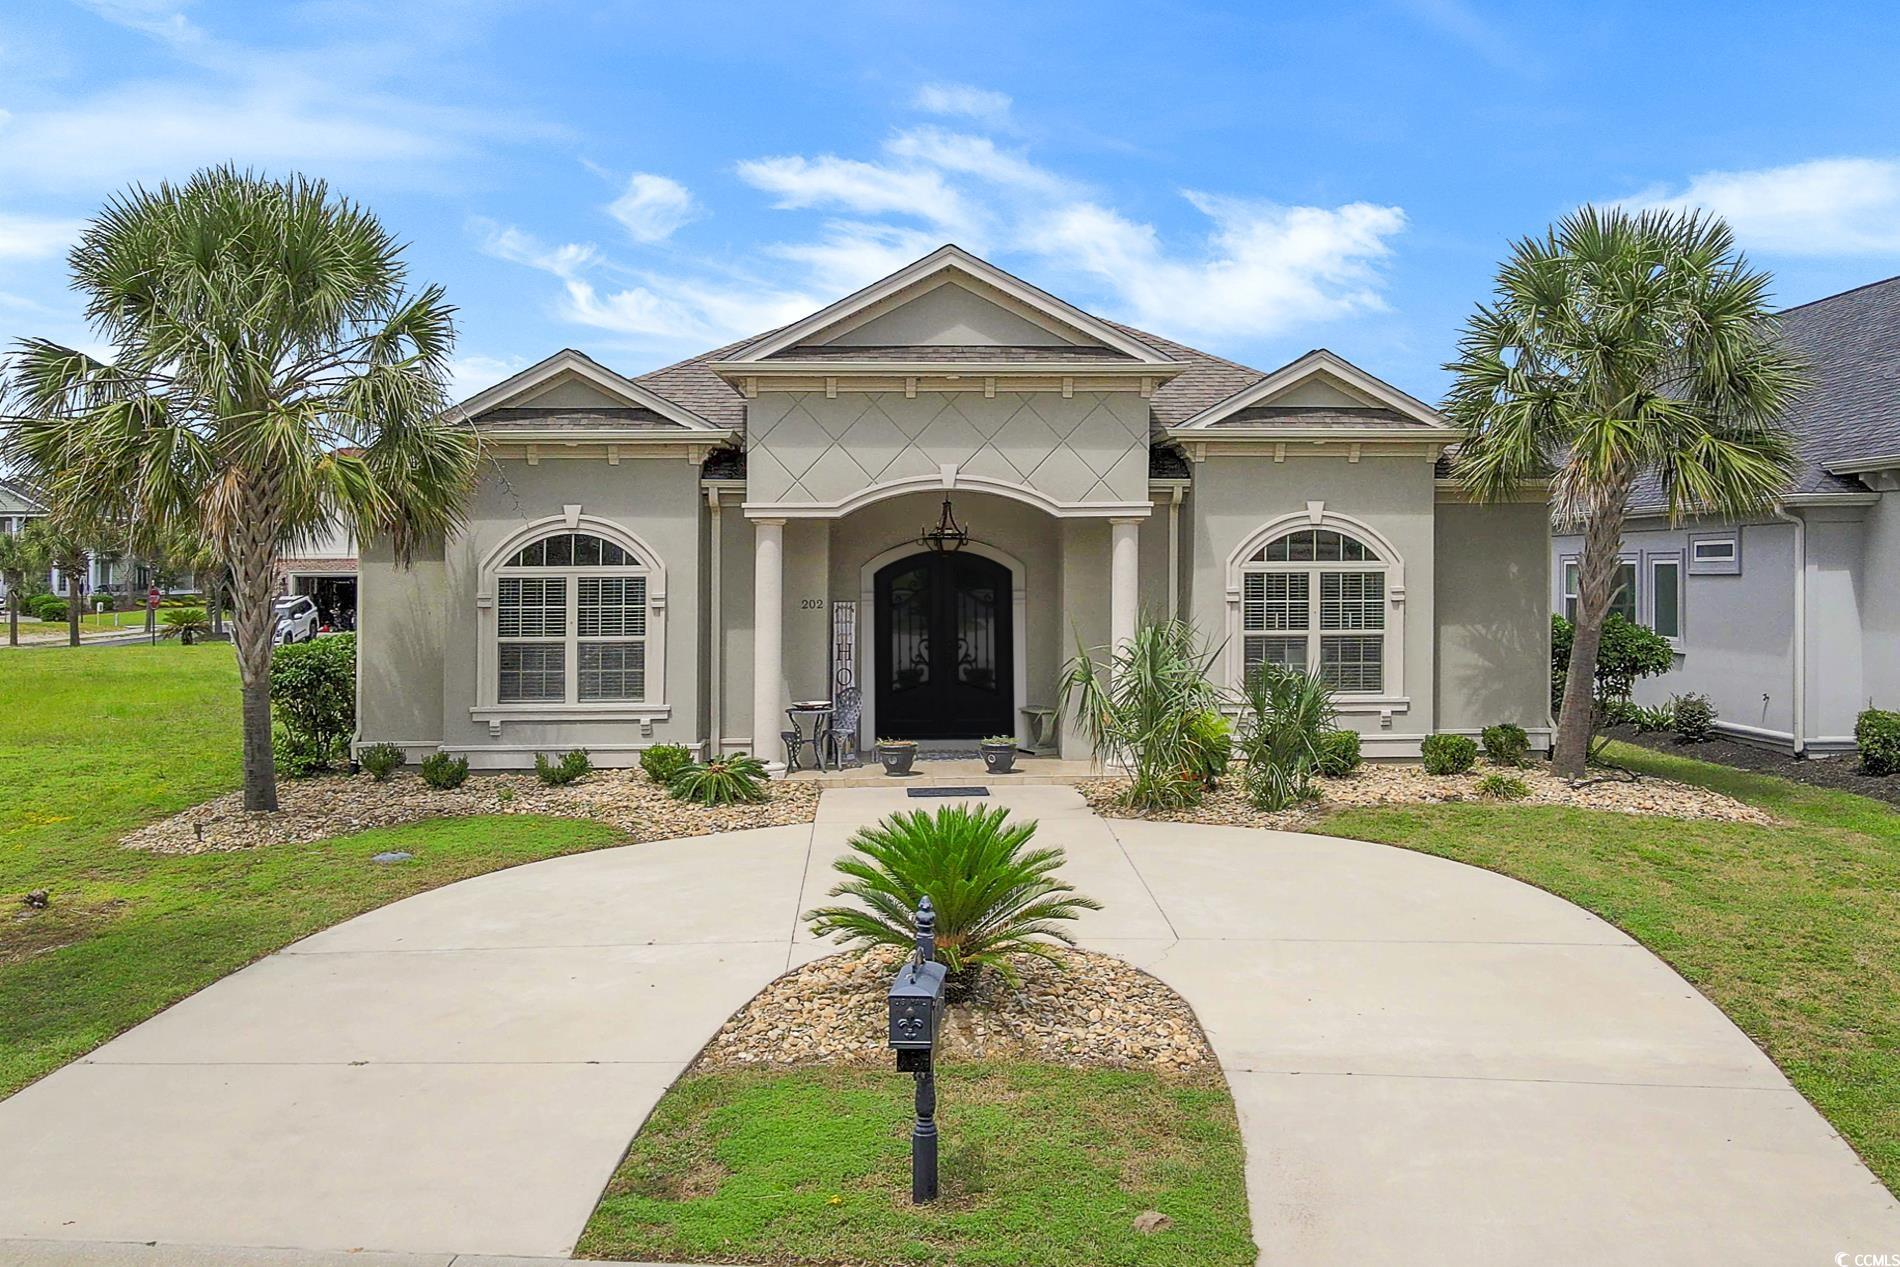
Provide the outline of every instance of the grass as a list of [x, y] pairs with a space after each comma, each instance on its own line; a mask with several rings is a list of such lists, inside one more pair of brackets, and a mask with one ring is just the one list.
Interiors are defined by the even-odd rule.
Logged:
[[[13, 1092], [214, 980], [302, 936], [389, 901], [484, 871], [618, 842], [604, 825], [522, 816], [438, 820], [304, 845], [189, 857], [119, 849], [115, 841], [130, 828], [232, 789], [239, 781], [236, 670], [229, 645], [184, 646], [25, 649], [0, 657], [0, 986], [0, 1097]], [[18, 897], [42, 887], [52, 894], [49, 910], [30, 912]], [[413, 862], [373, 865], [370, 855], [395, 848], [416, 854]]]
[[1771, 827], [1490, 803], [1349, 810], [1325, 819], [1320, 832], [1399, 845], [1485, 867], [1544, 888], [1605, 918], [1663, 957], [1751, 1036], [1854, 1147], [1888, 1188], [1900, 1192], [1900, 815], [1879, 801], [1627, 745], [1612, 745], [1610, 759], [1640, 772], [1716, 789], [1786, 819]]
[[[939, 1074], [943, 1192], [939, 1202], [919, 1208], [909, 1204], [910, 1079], [884, 1070], [839, 1069], [701, 1074], [683, 1079], [662, 1099], [616, 1174], [581, 1238], [579, 1252], [592, 1257], [736, 1262], [957, 1264], [961, 1267], [1109, 1267], [1190, 1264], [1202, 1267], [1253, 1264], [1239, 1133], [1231, 1100], [1223, 1085], [1163, 1079], [1152, 1073], [1016, 1063], [950, 1067]], [[1152, 1233], [1136, 1231], [1133, 1220], [1147, 1209], [1168, 1215], [1173, 1225]]]

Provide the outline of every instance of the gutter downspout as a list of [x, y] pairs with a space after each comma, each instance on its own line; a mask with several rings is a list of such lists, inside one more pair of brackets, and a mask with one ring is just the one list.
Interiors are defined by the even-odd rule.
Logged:
[[723, 722], [721, 692], [722, 677], [721, 570], [722, 547], [720, 491], [716, 486], [705, 490], [709, 512], [709, 632], [708, 734], [703, 759], [709, 760], [723, 755], [722, 748]]
[[1168, 547], [1168, 616], [1171, 620], [1176, 618], [1178, 613], [1179, 580], [1179, 519], [1184, 490], [1178, 483], [1172, 490], [1172, 499], [1169, 508]]
[[1807, 545], [1804, 519], [1788, 510], [1785, 504], [1777, 504], [1773, 510], [1775, 517], [1793, 525], [1794, 535], [1793, 547], [1795, 567], [1794, 588], [1792, 714], [1793, 746], [1794, 754], [1798, 759], [1806, 755], [1806, 599]]

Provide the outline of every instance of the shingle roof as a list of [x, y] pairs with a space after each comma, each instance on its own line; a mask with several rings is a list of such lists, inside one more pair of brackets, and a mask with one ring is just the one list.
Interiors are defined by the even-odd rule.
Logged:
[[[1181, 372], [1157, 387], [1150, 401], [1151, 426], [1156, 429], [1181, 423], [1264, 377], [1265, 373], [1128, 326], [1110, 322], [1115, 328], [1183, 364]], [[744, 397], [709, 368], [710, 364], [774, 332], [766, 331], [637, 377], [633, 380], [718, 426], [743, 430], [745, 417]], [[995, 355], [997, 348], [982, 348], [983, 353]], [[1062, 349], [1033, 349], [1038, 352]]]
[[485, 426], [507, 424], [510, 429], [531, 429], [538, 426], [557, 427], [562, 430], [628, 430], [644, 428], [679, 431], [680, 424], [649, 409], [638, 407], [499, 407], [479, 413], [474, 420]]
[[46, 513], [46, 507], [21, 484], [12, 480], [0, 479], [0, 513], [35, 515], [42, 515]]
[[1388, 408], [1380, 407], [1354, 408], [1330, 406], [1288, 406], [1256, 405], [1240, 409], [1212, 424], [1210, 430], [1233, 426], [1250, 427], [1321, 427], [1345, 430], [1360, 428], [1382, 429], [1396, 427], [1414, 427], [1433, 431], [1431, 424]]
[[797, 345], [764, 358], [770, 360], [943, 362], [948, 363], [986, 362], [1071, 364], [1109, 361], [1124, 362], [1134, 359], [1117, 349], [1095, 346], [907, 345]]
[[1799, 450], [1803, 463], [1792, 492], [1863, 491], [1858, 481], [1827, 473], [1828, 464], [1900, 453], [1900, 280], [1898, 276], [1786, 310], [1781, 316], [1782, 335], [1807, 361], [1813, 386], [1785, 419], [1800, 437]]

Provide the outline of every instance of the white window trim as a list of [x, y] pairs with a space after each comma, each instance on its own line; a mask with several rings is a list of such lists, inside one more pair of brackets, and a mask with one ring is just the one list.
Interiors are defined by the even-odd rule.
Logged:
[[[1402, 556], [1382, 534], [1368, 524], [1353, 517], [1326, 510], [1322, 502], [1308, 502], [1306, 510], [1270, 519], [1241, 541], [1227, 559], [1225, 677], [1230, 688], [1244, 687], [1245, 637], [1242, 601], [1245, 574], [1251, 570], [1289, 570], [1278, 565], [1252, 565], [1252, 558], [1279, 537], [1311, 528], [1327, 529], [1355, 538], [1379, 555], [1379, 563], [1293, 565], [1293, 570], [1384, 571], [1386, 616], [1383, 632], [1383, 690], [1373, 693], [1339, 693], [1336, 697], [1339, 712], [1387, 711], [1404, 712], [1410, 707], [1403, 680], [1405, 633], [1405, 566]], [[1321, 599], [1316, 584], [1308, 599], [1316, 613]]]
[[[634, 721], [648, 724], [671, 716], [666, 699], [666, 574], [659, 555], [635, 533], [612, 521], [581, 514], [579, 506], [568, 506], [562, 514], [534, 520], [490, 550], [481, 563], [475, 607], [478, 636], [476, 704], [469, 709], [472, 720], [487, 721], [491, 736], [499, 736], [503, 722]], [[503, 576], [569, 577], [567, 630], [567, 701], [499, 702], [498, 581]], [[637, 701], [577, 702], [578, 671], [578, 576], [645, 576], [647, 583], [647, 624], [644, 675], [645, 698]], [[504, 563], [525, 547], [545, 537], [571, 532], [587, 532], [617, 545], [640, 563], [622, 567], [541, 568], [509, 568]]]
[[[1640, 596], [1639, 621], [1667, 641], [1678, 652], [1683, 651], [1685, 643], [1687, 578], [1685, 554], [1678, 550], [1645, 551], [1642, 573], [1643, 581]], [[1656, 629], [1655, 573], [1658, 565], [1670, 565], [1676, 567], [1676, 635], [1663, 635]]]
[[[1741, 535], [1737, 530], [1715, 533], [1693, 533], [1689, 535], [1687, 554], [1685, 560], [1685, 575], [1740, 575], [1742, 570]], [[1702, 558], [1699, 553], [1700, 547], [1708, 544], [1728, 544], [1732, 550], [1728, 558]]]

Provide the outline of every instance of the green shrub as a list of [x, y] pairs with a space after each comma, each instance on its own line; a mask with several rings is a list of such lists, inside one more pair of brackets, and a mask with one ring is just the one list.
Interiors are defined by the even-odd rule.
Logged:
[[1216, 710], [1210, 709], [1195, 716], [1189, 723], [1187, 735], [1188, 769], [1210, 787], [1215, 786], [1226, 773], [1232, 758], [1233, 746], [1232, 727], [1226, 716]]
[[1639, 733], [1654, 733], [1672, 730], [1675, 725], [1675, 712], [1673, 706], [1645, 707], [1626, 700], [1612, 724], [1627, 724], [1635, 727]]
[[647, 777], [659, 785], [668, 785], [674, 776], [694, 762], [690, 750], [682, 744], [659, 744], [643, 750], [640, 756], [640, 764]]
[[1713, 737], [1717, 710], [1707, 696], [1699, 693], [1688, 693], [1672, 697], [1668, 707], [1675, 733], [1683, 742], [1704, 743]]
[[276, 647], [271, 661], [270, 678], [273, 711], [278, 730], [278, 764], [295, 778], [332, 767], [345, 748], [355, 726], [355, 635], [346, 634]]
[[405, 756], [401, 748], [394, 744], [385, 742], [364, 747], [358, 754], [358, 762], [362, 769], [370, 773], [377, 782], [386, 782], [394, 772], [405, 764]]
[[708, 806], [744, 803], [761, 803], [769, 799], [764, 786], [767, 776], [763, 763], [745, 754], [736, 754], [703, 763], [694, 763], [677, 772], [668, 784], [671, 795], [678, 799]]
[[423, 780], [432, 788], [440, 790], [450, 790], [460, 787], [465, 781], [469, 772], [469, 763], [466, 757], [454, 756], [438, 751], [426, 758], [421, 764], [420, 770]]
[[1058, 711], [1072, 715], [1099, 758], [1128, 767], [1132, 780], [1120, 804], [1138, 812], [1181, 808], [1199, 802], [1207, 786], [1195, 767], [1203, 755], [1194, 736], [1206, 713], [1218, 710], [1223, 696], [1210, 680], [1214, 654], [1189, 621], [1174, 619], [1142, 621], [1131, 640], [1113, 651], [1093, 653], [1078, 641], [1076, 654], [1064, 668]]
[[1526, 764], [1530, 747], [1529, 737], [1522, 727], [1512, 723], [1502, 723], [1482, 729], [1481, 740], [1485, 756], [1493, 764], [1510, 767], [1519, 767]]
[[208, 615], [204, 609], [192, 607], [178, 607], [160, 610], [157, 614], [157, 623], [163, 627], [163, 638], [178, 637], [182, 645], [190, 645], [210, 631]]
[[1530, 788], [1522, 778], [1498, 773], [1492, 773], [1484, 776], [1479, 780], [1478, 791], [1481, 796], [1492, 799], [1513, 800], [1522, 800], [1529, 796]]
[[538, 777], [543, 784], [550, 786], [559, 786], [571, 783], [590, 772], [593, 767], [588, 754], [582, 749], [574, 749], [564, 754], [556, 761], [550, 762], [544, 754], [537, 753], [535, 757], [535, 769]]
[[1900, 773], [1900, 712], [1869, 708], [1858, 715], [1854, 732], [1863, 770], [1870, 775], [1884, 776]]
[[1421, 753], [1425, 770], [1432, 775], [1452, 775], [1466, 773], [1474, 767], [1478, 750], [1477, 744], [1467, 736], [1452, 734], [1434, 734], [1426, 738], [1421, 744]]
[[63, 623], [69, 619], [69, 607], [66, 602], [51, 596], [46, 596], [35, 606], [34, 613], [42, 622], [55, 623]]
[[1280, 811], [1317, 795], [1312, 780], [1319, 768], [1321, 739], [1334, 720], [1331, 688], [1319, 675], [1273, 665], [1262, 665], [1250, 675], [1246, 688], [1248, 710], [1238, 743], [1246, 760], [1245, 783], [1249, 800], [1257, 809]]
[[[1669, 642], [1649, 629], [1613, 613], [1607, 616], [1601, 633], [1593, 685], [1591, 728], [1593, 737], [1608, 726], [1630, 719], [1627, 713], [1628, 699], [1638, 680], [1667, 672], [1674, 664], [1674, 651]], [[1560, 711], [1574, 636], [1574, 625], [1560, 616], [1552, 616], [1551, 706], [1554, 713]], [[1604, 741], [1593, 738], [1591, 752], [1594, 757]]]
[[1360, 735], [1355, 731], [1346, 729], [1336, 729], [1324, 732], [1321, 737], [1318, 755], [1318, 772], [1328, 778], [1343, 778], [1354, 772], [1362, 763]]
[[978, 969], [992, 965], [1012, 983], [1018, 979], [1008, 959], [1015, 954], [1052, 955], [1055, 942], [1074, 944], [1064, 924], [1101, 905], [1052, 875], [1066, 860], [1060, 848], [1027, 848], [1038, 826], [1035, 821], [1008, 823], [1008, 808], [958, 805], [895, 814], [854, 834], [848, 843], [852, 853], [832, 864], [845, 878], [829, 891], [831, 897], [853, 897], [861, 905], [821, 907], [803, 914], [815, 936], [837, 936], [860, 949], [883, 945], [911, 948], [915, 939], [914, 912], [926, 894], [934, 904], [937, 956], [952, 973], [945, 989], [965, 998]]

